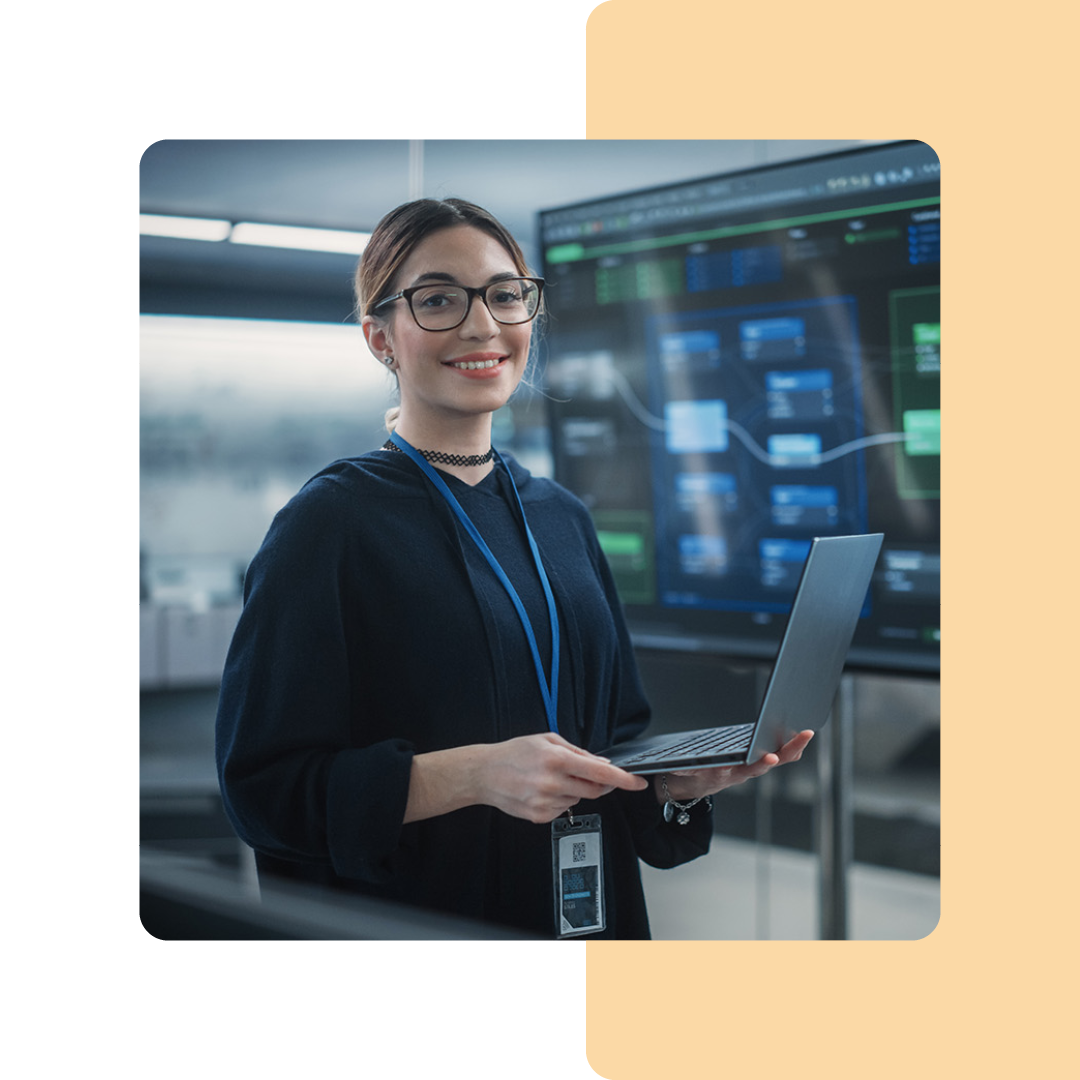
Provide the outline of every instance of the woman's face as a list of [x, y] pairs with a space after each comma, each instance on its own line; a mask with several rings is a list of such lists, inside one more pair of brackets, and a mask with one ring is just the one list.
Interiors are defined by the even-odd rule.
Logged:
[[[363, 319], [364, 331], [372, 351], [380, 357], [392, 356], [399, 381], [402, 420], [411, 426], [490, 413], [504, 405], [523, 376], [528, 357], [532, 323], [507, 325], [496, 322], [481, 299], [475, 297], [465, 321], [453, 329], [433, 332], [418, 327], [404, 299], [395, 302], [384, 320]], [[476, 227], [460, 225], [438, 231], [425, 238], [406, 259], [392, 288], [393, 293], [420, 284], [445, 282], [474, 287], [486, 286], [501, 277], [521, 275], [508, 251], [494, 238]]]

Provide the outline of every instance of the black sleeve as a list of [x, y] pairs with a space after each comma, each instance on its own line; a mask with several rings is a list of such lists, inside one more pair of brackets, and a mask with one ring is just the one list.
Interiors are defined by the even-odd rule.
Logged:
[[414, 748], [397, 738], [360, 749], [355, 734], [355, 704], [362, 693], [350, 664], [350, 642], [359, 631], [353, 624], [347, 590], [357, 588], [349, 559], [349, 530], [355, 511], [333, 478], [311, 481], [275, 519], [245, 581], [245, 603], [227, 659], [220, 693], [216, 732], [217, 767], [225, 809], [239, 836], [257, 851], [286, 860], [329, 864], [337, 874], [379, 883], [395, 875], [395, 862], [407, 856], [400, 843]]
[[663, 821], [663, 806], [657, 801], [651, 781], [650, 786], [642, 792], [619, 792], [627, 818], [630, 823], [638, 856], [647, 864], [659, 869], [666, 869], [681, 865], [708, 853], [713, 831], [713, 815], [704, 800], [690, 811], [690, 821], [685, 825]]

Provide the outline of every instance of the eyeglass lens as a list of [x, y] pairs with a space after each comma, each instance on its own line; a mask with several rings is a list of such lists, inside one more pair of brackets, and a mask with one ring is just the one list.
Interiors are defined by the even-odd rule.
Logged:
[[[465, 290], [449, 285], [440, 284], [421, 287], [412, 293], [411, 306], [414, 316], [421, 327], [429, 329], [449, 329], [464, 321], [469, 304], [469, 295]], [[511, 279], [490, 284], [484, 291], [484, 299], [492, 317], [501, 323], [512, 324], [527, 322], [535, 316], [539, 302], [540, 291], [536, 284], [525, 279]]]

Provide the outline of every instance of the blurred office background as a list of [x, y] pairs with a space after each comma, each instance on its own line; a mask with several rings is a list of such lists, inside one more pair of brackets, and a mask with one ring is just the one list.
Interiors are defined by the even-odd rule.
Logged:
[[[141, 165], [141, 762], [142, 877], [145, 922], [165, 936], [473, 936], [477, 929], [309, 896], [257, 896], [250, 853], [237, 841], [221, 810], [213, 759], [213, 726], [220, 669], [240, 607], [244, 572], [274, 514], [310, 475], [335, 458], [363, 453], [384, 442], [383, 413], [392, 400], [392, 379], [371, 357], [351, 316], [355, 237], [325, 237], [345, 250], [310, 250], [280, 233], [240, 242], [244, 223], [366, 234], [387, 210], [408, 198], [462, 196], [491, 209], [519, 239], [532, 266], [541, 265], [537, 211], [609, 195], [856, 147], [852, 142], [477, 142], [170, 141], [150, 146]], [[844, 683], [851, 714], [850, 773], [842, 805], [853, 861], [843, 869], [846, 937], [919, 939], [936, 926], [939, 900], [939, 684], [935, 674], [858, 671]], [[823, 779], [831, 775], [817, 739], [802, 763], [718, 798], [715, 849], [707, 858], [673, 872], [644, 871], [656, 938], [814, 938], [821, 934], [823, 894], [820, 845]], [[659, 729], [706, 726], [719, 699], [735, 713], [755, 710], [764, 666], [752, 658], [654, 648], [643, 642], [638, 653]], [[498, 420], [496, 442], [540, 475], [554, 472], [545, 397], [526, 387]], [[155, 218], [184, 219], [203, 236], [164, 235], [178, 226]]]

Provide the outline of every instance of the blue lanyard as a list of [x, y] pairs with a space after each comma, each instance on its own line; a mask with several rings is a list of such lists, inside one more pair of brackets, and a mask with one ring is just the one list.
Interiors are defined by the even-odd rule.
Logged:
[[470, 518], [437, 472], [418, 451], [397, 433], [393, 432], [390, 439], [416, 463], [435, 486], [473, 540], [504, 587], [516, 610], [527, 638], [534, 662], [537, 677], [547, 716], [549, 730], [557, 734], [557, 707], [559, 664], [559, 625], [554, 598], [533, 534], [529, 528], [518, 490], [511, 474], [499, 454], [495, 451], [496, 460], [505, 469], [519, 509], [529, 547], [544, 591], [550, 619], [552, 654], [550, 682], [546, 677], [540, 652], [530, 620], [522, 602], [508, 577]]

